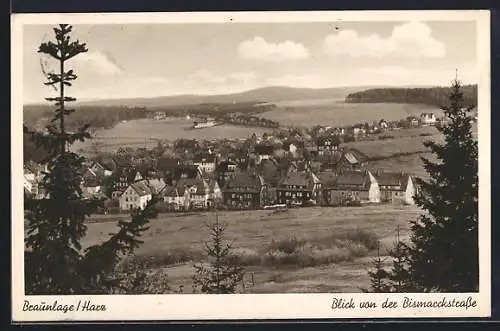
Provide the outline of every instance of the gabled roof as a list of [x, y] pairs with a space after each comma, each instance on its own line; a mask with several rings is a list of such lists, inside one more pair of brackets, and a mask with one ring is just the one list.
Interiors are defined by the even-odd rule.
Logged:
[[374, 172], [376, 173], [372, 173], [380, 186], [400, 186], [401, 191], [402, 190], [406, 189], [410, 175], [400, 172]]
[[166, 187], [164, 191], [164, 195], [167, 196], [172, 197], [183, 196], [185, 192], [185, 188], [183, 187], [169, 185], [169, 186]]
[[298, 173], [291, 173], [289, 174], [284, 178], [280, 181], [280, 185], [286, 186], [290, 185], [297, 186], [308, 186], [309, 182], [306, 174], [304, 173], [296, 172]]
[[349, 149], [343, 152], [343, 156], [346, 161], [351, 164], [360, 164], [365, 162], [369, 159], [368, 158], [367, 156], [356, 149]]
[[249, 191], [260, 192], [262, 185], [262, 181], [260, 177], [255, 175], [251, 175], [245, 172], [238, 172], [231, 178], [225, 183], [223, 190], [226, 191], [232, 191], [230, 190], [245, 188]]
[[367, 188], [368, 188], [370, 183], [370, 179], [367, 173], [366, 172], [356, 171], [345, 171], [343, 172], [337, 176], [335, 185], [336, 187], [351, 186], [363, 186]]
[[163, 179], [161, 178], [159, 179], [155, 178], [153, 179], [149, 179], [148, 181], [148, 185], [157, 193], [161, 191], [165, 188], [166, 185]]
[[130, 184], [130, 186], [139, 196], [143, 196], [152, 194], [150, 187], [147, 185], [146, 181], [141, 181]]
[[181, 189], [196, 187], [196, 191], [197, 193], [202, 192], [204, 195], [206, 187], [206, 183], [204, 180], [196, 178], [185, 178], [187, 179], [182, 179], [177, 182], [175, 186], [179, 189], [179, 188], [183, 188]]

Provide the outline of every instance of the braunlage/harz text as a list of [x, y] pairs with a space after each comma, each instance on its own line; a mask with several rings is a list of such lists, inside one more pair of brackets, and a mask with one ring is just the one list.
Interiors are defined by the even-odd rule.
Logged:
[[47, 303], [43, 301], [39, 303], [33, 304], [28, 300], [24, 300], [23, 311], [40, 311], [49, 312], [53, 311], [66, 313], [80, 311], [89, 312], [106, 311], [106, 306], [92, 303], [90, 300], [79, 300], [77, 304], [61, 304], [56, 300], [51, 303]]

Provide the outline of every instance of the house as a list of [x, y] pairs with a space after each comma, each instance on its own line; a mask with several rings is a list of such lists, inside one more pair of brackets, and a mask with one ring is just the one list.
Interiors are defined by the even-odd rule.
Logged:
[[101, 177], [107, 177], [112, 175], [112, 170], [105, 167], [105, 166], [98, 162], [95, 161], [91, 163], [91, 164], [89, 167], [90, 170], [98, 176]]
[[317, 138], [316, 143], [318, 155], [322, 155], [325, 151], [337, 151], [339, 147], [340, 141], [338, 137], [331, 135], [322, 135]]
[[267, 192], [265, 202], [268, 204], [275, 204], [277, 198], [276, 193], [276, 189], [282, 177], [287, 174], [287, 169], [279, 164], [273, 159], [268, 159], [262, 161], [257, 168], [257, 172], [263, 181], [265, 192]]
[[337, 172], [329, 170], [327, 171], [319, 172], [315, 175], [318, 181], [316, 185], [316, 189], [318, 192], [316, 199], [317, 202], [323, 205], [328, 204], [329, 201], [328, 196], [328, 192], [327, 188], [332, 187], [335, 185], [337, 177]]
[[354, 127], [353, 125], [352, 131], [353, 135], [357, 137], [361, 136], [365, 136], [366, 134], [366, 128], [362, 125], [355, 125]]
[[152, 179], [147, 179], [147, 185], [150, 187], [153, 194], [161, 194], [164, 190], [166, 186], [166, 184], [163, 178], [150, 178]]
[[268, 159], [273, 155], [275, 147], [271, 144], [267, 143], [262, 143], [254, 146], [254, 153], [257, 155], [258, 159], [258, 163], [265, 159]]
[[206, 173], [210, 174], [214, 172], [216, 167], [216, 158], [215, 154], [205, 153], [203, 154], [198, 154], [194, 156], [193, 160], [193, 164], [199, 167], [199, 169], [203, 172], [201, 173]]
[[164, 112], [155, 112], [154, 119], [157, 120], [162, 120], [166, 119], [166, 113]]
[[418, 118], [417, 118], [414, 116], [408, 116], [407, 119], [408, 125], [411, 127], [415, 127], [419, 126], [420, 122], [419, 122]]
[[174, 185], [184, 191], [184, 200], [186, 209], [204, 209], [210, 206], [210, 199], [209, 188], [208, 184], [204, 179], [198, 178], [187, 178], [179, 180], [179, 181]]
[[238, 165], [235, 162], [231, 161], [222, 161], [217, 164], [215, 171], [215, 177], [220, 187], [221, 186], [222, 187], [228, 179], [232, 177], [233, 175], [237, 170]]
[[344, 171], [335, 176], [325, 177], [322, 180], [329, 179], [323, 183], [323, 195], [324, 203], [331, 205], [341, 205], [351, 201], [368, 202], [376, 203], [380, 201], [380, 191], [376, 179], [370, 172], [364, 171]]
[[124, 190], [128, 188], [131, 183], [142, 180], [142, 177], [139, 172], [132, 167], [126, 167], [119, 170], [119, 175], [117, 179], [113, 182], [112, 193], [112, 198], [114, 199], [119, 198]]
[[98, 193], [102, 193], [101, 185], [99, 181], [96, 179], [89, 179], [85, 181], [84, 181], [81, 186], [82, 190], [86, 195], [90, 196], [94, 196], [98, 194]]
[[381, 131], [382, 130], [388, 130], [389, 128], [389, 123], [383, 119], [381, 119], [378, 124], [378, 125]]
[[186, 188], [184, 186], [176, 185], [170, 185], [165, 188], [163, 199], [169, 210], [179, 211], [183, 211], [189, 209], [189, 204], [186, 204], [187, 198], [189, 199]]
[[276, 189], [277, 193], [277, 204], [296, 205], [302, 205], [310, 201], [312, 197], [313, 190], [308, 177], [306, 173], [293, 173], [288, 175], [281, 180]]
[[222, 189], [223, 199], [223, 203], [230, 209], [251, 209], [260, 208], [266, 200], [266, 193], [264, 189], [263, 181], [262, 177], [244, 172], [237, 172], [235, 176], [227, 181]]
[[360, 171], [366, 169], [368, 162], [368, 157], [357, 149], [351, 149], [343, 150], [340, 159], [337, 164], [337, 171], [350, 170], [355, 170]]
[[416, 189], [413, 177], [402, 172], [377, 172], [372, 173], [377, 180], [380, 191], [380, 201], [383, 202], [393, 203], [397, 204], [398, 203], [414, 205], [415, 203], [413, 198], [416, 193]]
[[179, 164], [173, 169], [169, 172], [166, 173], [165, 177], [167, 185], [174, 185], [178, 182], [185, 179], [200, 179], [203, 177], [200, 169], [197, 165], [193, 165]]
[[119, 197], [119, 205], [121, 210], [144, 209], [148, 201], [152, 199], [152, 193], [150, 188], [145, 181], [139, 181], [130, 184], [121, 194]]
[[423, 125], [435, 125], [437, 120], [434, 114], [432, 113], [422, 113], [421, 116], [421, 121]]
[[209, 206], [221, 204], [223, 197], [222, 191], [217, 181], [216, 180], [212, 180], [208, 183], [209, 191], [209, 198], [208, 203], [209, 201]]

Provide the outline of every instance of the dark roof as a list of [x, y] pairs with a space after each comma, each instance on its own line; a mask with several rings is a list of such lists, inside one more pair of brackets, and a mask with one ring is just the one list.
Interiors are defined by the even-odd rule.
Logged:
[[198, 167], [199, 166], [193, 165], [179, 165], [173, 170], [172, 175], [173, 179], [178, 180], [182, 178], [182, 177], [189, 178], [196, 178], [199, 172]]
[[258, 144], [254, 146], [254, 150], [256, 154], [261, 155], [271, 155], [274, 151], [274, 146], [270, 144]]
[[276, 163], [276, 162], [270, 159], [265, 159], [267, 160], [264, 160], [260, 163], [259, 168], [261, 174], [263, 178], [266, 183], [275, 184], [279, 181], [281, 173], [280, 168]]
[[325, 186], [332, 186], [336, 184], [337, 180], [337, 174], [334, 172], [328, 171], [326, 172], [321, 172], [317, 174], [317, 176], [321, 184]]
[[220, 161], [216, 166], [216, 171], [220, 172], [224, 172], [228, 171], [229, 165], [236, 166], [238, 164], [232, 161]]
[[210, 163], [215, 162], [215, 154], [203, 153], [205, 154], [198, 154], [193, 157], [193, 162], [199, 163], [202, 162]]
[[141, 181], [133, 183], [130, 186], [137, 192], [139, 196], [141, 196], [148, 195], [152, 193], [151, 190], [145, 181]]
[[183, 196], [185, 192], [185, 187], [183, 186], [176, 186], [170, 185], [165, 188], [164, 193], [165, 196], [175, 197], [176, 196]]
[[366, 172], [356, 171], [345, 171], [337, 176], [335, 186], [340, 188], [346, 186], [362, 186], [368, 189], [370, 182], [369, 176]]
[[196, 187], [198, 193], [199, 192], [205, 192], [205, 183], [202, 179], [194, 178], [185, 178], [187, 179], [182, 179], [177, 182], [175, 186], [178, 188], [182, 188], [182, 189], [186, 188], [190, 188], [194, 186]]
[[100, 183], [98, 179], [96, 178], [85, 178], [83, 185], [85, 187], [95, 187], [100, 186]]
[[407, 184], [409, 179], [409, 175], [401, 172], [375, 172], [373, 174], [377, 181], [380, 187], [381, 186], [400, 186], [402, 190], [406, 189]]
[[280, 185], [284, 185], [285, 186], [289, 185], [298, 186], [308, 186], [309, 182], [306, 174], [304, 173], [290, 173], [284, 178], [280, 181]]
[[262, 187], [262, 183], [259, 177], [255, 175], [251, 175], [245, 172], [237, 172], [233, 177], [226, 181], [223, 190], [225, 191], [229, 191], [240, 188], [247, 188], [248, 191], [260, 191], [261, 187]]

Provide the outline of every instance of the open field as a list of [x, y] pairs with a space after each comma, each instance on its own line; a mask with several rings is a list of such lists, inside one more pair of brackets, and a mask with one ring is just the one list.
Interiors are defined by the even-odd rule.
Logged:
[[432, 112], [441, 117], [441, 111], [435, 107], [431, 107], [423, 105], [407, 104], [381, 103], [345, 103], [341, 100], [337, 99], [318, 99], [316, 100], [311, 100], [289, 101], [280, 103], [276, 103], [277, 108], [271, 111], [260, 114], [261, 117], [276, 121], [283, 125], [306, 126], [322, 125], [339, 126], [353, 125], [359, 123], [378, 121], [381, 119], [390, 120], [399, 120], [411, 115], [418, 115], [423, 112]]
[[[358, 149], [369, 157], [374, 159], [369, 162], [369, 169], [374, 170], [397, 171], [404, 171], [420, 177], [426, 177], [427, 175], [423, 167], [422, 156], [432, 161], [436, 161], [435, 158], [423, 144], [426, 141], [430, 140], [442, 143], [444, 139], [441, 133], [433, 126], [401, 130], [395, 130], [377, 135], [373, 135], [373, 140], [358, 141], [346, 143], [345, 146]], [[390, 135], [394, 137], [393, 139], [378, 140], [378, 137], [382, 135]], [[477, 138], [477, 125], [473, 125], [472, 129]]]
[[[329, 261], [339, 262], [295, 266], [291, 264], [276, 264], [251, 261], [251, 257], [257, 257], [274, 241], [285, 241], [294, 235], [297, 240], [316, 245], [323, 245], [334, 237], [338, 239], [361, 230], [364, 233], [372, 233], [381, 240], [383, 247], [389, 248], [394, 238], [396, 225], [400, 225], [403, 239], [407, 236], [408, 222], [416, 217], [420, 212], [416, 207], [408, 206], [381, 205], [373, 206], [342, 208], [318, 207], [291, 209], [283, 213], [263, 210], [249, 211], [219, 212], [219, 220], [228, 224], [226, 239], [233, 241], [233, 246], [247, 265], [247, 282], [253, 274], [254, 285], [246, 291], [255, 293], [278, 292], [319, 292], [323, 291], [344, 292], [359, 292], [359, 288], [368, 286], [367, 270], [374, 252], [372, 243], [369, 250], [365, 249], [359, 244], [347, 248], [351, 251], [359, 248], [352, 258], [343, 258], [338, 256], [345, 253], [340, 247], [333, 246], [321, 252], [325, 254], [332, 254], [333, 258]], [[137, 256], [147, 256], [160, 261], [174, 261], [172, 256], [177, 255], [179, 260], [185, 261], [172, 265], [162, 265], [156, 262], [156, 266], [165, 268], [172, 286], [184, 285], [186, 292], [191, 288], [192, 261], [202, 258], [203, 243], [207, 238], [207, 231], [201, 226], [208, 221], [213, 221], [214, 216], [211, 212], [186, 214], [163, 214], [151, 222], [151, 227], [144, 236], [144, 243], [137, 252]], [[108, 215], [94, 218], [97, 223], [88, 224], [88, 233], [83, 244], [86, 246], [106, 239], [109, 233], [116, 231], [116, 216]], [[370, 240], [369, 236], [359, 236], [365, 238], [360, 241]], [[352, 243], [357, 239], [353, 237], [351, 241], [343, 241]], [[180, 255], [184, 255], [188, 257], [181, 259]]]
[[177, 118], [172, 120], [159, 121], [148, 119], [134, 120], [121, 123], [110, 129], [97, 130], [96, 134], [97, 138], [92, 139], [82, 143], [77, 141], [74, 145], [75, 150], [89, 147], [93, 142], [103, 143], [99, 146], [103, 150], [115, 150], [121, 147], [131, 146], [132, 147], [156, 146], [154, 139], [169, 140], [173, 141], [179, 138], [192, 139], [200, 139], [247, 138], [251, 136], [254, 132], [260, 135], [265, 132], [269, 132], [269, 130], [264, 128], [253, 128], [240, 126], [224, 125], [195, 130], [186, 129], [192, 126], [193, 121]]

